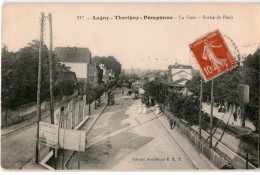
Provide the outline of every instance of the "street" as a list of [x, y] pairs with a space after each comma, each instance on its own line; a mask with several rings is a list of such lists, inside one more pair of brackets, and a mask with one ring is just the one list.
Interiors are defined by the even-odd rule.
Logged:
[[[12, 126], [15, 127], [13, 128], [18, 127], [18, 130], [16, 130], [10, 134], [2, 135], [1, 138], [1, 149], [5, 151], [1, 151], [1, 164], [2, 168], [7, 169], [23, 169], [23, 167], [25, 167], [32, 162], [35, 157], [35, 151], [37, 122], [33, 122], [33, 120], [30, 121], [26, 121], [21, 123], [16, 126]], [[49, 149], [43, 149], [47, 147], [41, 145], [41, 159], [45, 156], [48, 150]], [[48, 113], [46, 117], [42, 116], [42, 121], [49, 123], [50, 123], [50, 117]], [[25, 124], [28, 122], [32, 122], [33, 123], [27, 125], [23, 128], [24, 122]], [[99, 111], [92, 110], [92, 115]], [[94, 108], [94, 105], [92, 105], [92, 109]], [[29, 168], [24, 168], [27, 169]]]
[[[128, 96], [122, 96], [117, 94], [116, 104], [112, 106], [108, 106], [99, 118], [94, 126], [87, 136], [86, 152], [78, 152], [73, 155], [67, 165], [68, 169], [99, 170], [103, 170], [107, 169], [112, 170], [171, 170], [196, 169], [198, 168], [179, 144], [170, 134], [165, 127], [153, 112], [149, 109], [147, 110], [147, 114], [138, 114], [138, 105], [141, 103], [139, 98], [137, 101]], [[82, 130], [86, 129], [88, 124], [82, 128]], [[207, 170], [213, 167], [207, 166]], [[177, 130], [172, 132], [178, 132]]]
[[[9, 135], [6, 135], [1, 137], [1, 149], [4, 151], [1, 151], [1, 162], [2, 168], [7, 169], [22, 169], [23, 166], [36, 156], [35, 155], [36, 133], [37, 123], [33, 123], [25, 127], [24, 128]], [[48, 117], [43, 119], [43, 121], [48, 122], [50, 122], [50, 117]]]

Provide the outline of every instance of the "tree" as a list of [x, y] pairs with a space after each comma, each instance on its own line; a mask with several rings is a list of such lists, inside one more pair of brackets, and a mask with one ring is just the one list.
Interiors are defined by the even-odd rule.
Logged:
[[168, 105], [171, 112], [175, 114], [178, 118], [183, 119], [190, 123], [192, 125], [197, 125], [199, 121], [199, 98], [194, 96], [195, 95], [189, 96], [184, 96], [183, 94], [175, 92], [171, 92], [166, 98], [168, 99], [166, 101]]
[[244, 62], [245, 78], [246, 84], [250, 85], [249, 86], [249, 103], [246, 107], [245, 110], [246, 114], [246, 118], [247, 118], [252, 121], [256, 129], [256, 131], [257, 133], [259, 129], [258, 127], [258, 123], [259, 117], [258, 119], [259, 97], [259, 67], [260, 53], [260, 49], [256, 49], [258, 50], [252, 55], [251, 54], [247, 56]]
[[258, 50], [252, 55], [251, 54], [246, 57], [244, 62], [245, 78], [246, 84], [248, 84], [250, 88], [249, 95], [250, 93], [250, 103], [253, 105], [258, 105], [259, 95], [259, 67], [260, 53], [260, 49], [256, 49]]
[[97, 64], [96, 66], [98, 73], [98, 83], [101, 84], [102, 83], [103, 75], [103, 69], [101, 69]]
[[[246, 118], [250, 119], [254, 124], [257, 129], [258, 114], [258, 110], [259, 88], [259, 69], [260, 49], [256, 49], [258, 50], [252, 55], [251, 54], [246, 57], [244, 63], [243, 61], [243, 66], [239, 66], [233, 69], [228, 71], [214, 79], [214, 101], [222, 104], [226, 102], [230, 105], [239, 105], [238, 99], [239, 95], [237, 90], [239, 84], [243, 83], [243, 72], [245, 77], [245, 82], [249, 87], [249, 99], [250, 99], [249, 103], [246, 107], [245, 112], [246, 110]], [[200, 76], [196, 74], [191, 80], [187, 81], [187, 89], [195, 95], [198, 96], [200, 89]], [[211, 82], [203, 83], [203, 97], [210, 97]]]
[[[237, 87], [239, 83], [241, 78], [240, 71], [241, 68], [238, 67], [236, 68], [228, 71], [214, 79], [214, 101], [223, 104], [226, 102], [231, 105], [234, 105], [238, 103], [238, 98]], [[186, 85], [188, 90], [194, 94], [195, 96], [199, 96], [200, 93], [201, 75], [197, 74], [192, 79], [187, 81]], [[206, 83], [203, 83], [203, 94], [204, 100], [210, 98], [211, 94], [211, 81], [210, 81]]]
[[13, 52], [9, 52], [7, 47], [5, 46], [4, 46], [1, 51], [2, 59], [2, 66], [1, 75], [2, 81], [1, 88], [2, 88], [1, 95], [1, 103], [2, 109], [4, 109], [6, 113], [4, 121], [6, 125], [8, 123], [8, 119], [7, 114], [13, 100], [14, 102], [15, 98], [15, 93], [17, 90], [15, 85], [15, 81], [12, 81], [14, 78], [15, 57], [15, 55]]
[[[39, 48], [40, 43], [38, 40], [34, 40], [25, 47], [21, 48], [17, 53], [9, 52], [6, 47], [2, 48], [2, 100], [7, 102], [1, 105], [6, 108], [14, 109], [21, 105], [32, 102], [36, 102], [37, 82], [38, 70]], [[41, 99], [44, 100], [49, 98], [49, 51], [46, 45], [43, 45], [42, 60], [42, 84]], [[61, 71], [69, 71], [67, 67], [60, 64], [58, 58], [54, 53], [53, 57], [54, 69], [54, 81], [56, 81], [58, 77], [58, 73]]]
[[187, 81], [186, 84], [187, 89], [194, 94], [194, 95], [199, 96], [200, 92], [200, 84], [201, 76], [198, 74], [196, 74], [196, 75], [192, 77], [192, 79]]

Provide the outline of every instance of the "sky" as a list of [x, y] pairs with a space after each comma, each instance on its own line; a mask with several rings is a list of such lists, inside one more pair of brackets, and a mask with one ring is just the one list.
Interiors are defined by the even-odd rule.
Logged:
[[[2, 46], [6, 45], [10, 51], [17, 51], [28, 43], [34, 39], [39, 39], [40, 31], [40, 13], [44, 12], [46, 16], [52, 12], [53, 30], [53, 42], [54, 48], [62, 46], [67, 47], [88, 47], [93, 56], [114, 56], [122, 65], [123, 69], [158, 69], [168, 69], [168, 66], [175, 63], [176, 61], [180, 64], [192, 65], [194, 68], [198, 68], [194, 57], [190, 51], [189, 44], [208, 33], [213, 31], [219, 29], [222, 34], [227, 36], [232, 39], [241, 54], [249, 54], [255, 52], [260, 43], [260, 23], [260, 6], [255, 4], [174, 4], [5, 4], [2, 8]], [[47, 46], [49, 45], [49, 26], [47, 17], [45, 23], [44, 41]], [[174, 18], [170, 20], [158, 20], [144, 19], [144, 16], [170, 16]], [[234, 56], [238, 53], [228, 38], [224, 38]], [[128, 17], [129, 16], [140, 18], [137, 20], [116, 20], [114, 16]], [[109, 17], [110, 20], [94, 20], [94, 15], [96, 19], [99, 17]], [[215, 19], [218, 15], [222, 19]], [[81, 15], [81, 20], [77, 17]], [[203, 19], [203, 17], [208, 17], [208, 19]], [[189, 19], [192, 17], [197, 19]]]

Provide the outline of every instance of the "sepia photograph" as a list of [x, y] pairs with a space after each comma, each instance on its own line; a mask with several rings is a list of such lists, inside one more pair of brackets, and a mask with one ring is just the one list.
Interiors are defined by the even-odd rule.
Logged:
[[259, 171], [259, 141], [259, 91], [260, 25], [260, 5], [255, 3], [245, 4], [234, 3], [218, 4], [197, 3], [189, 4], [165, 3], [84, 3], [80, 4], [50, 3], [35, 4], [31, 3], [5, 3], [2, 5], [1, 54], [1, 171], [83, 171], [228, 171], [245, 170], [249, 172]]

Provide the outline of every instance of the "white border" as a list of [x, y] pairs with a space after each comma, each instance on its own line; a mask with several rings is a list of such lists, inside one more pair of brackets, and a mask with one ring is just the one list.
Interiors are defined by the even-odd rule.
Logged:
[[[195, 0], [140, 0], [74, 0], [76, 1], [70, 0], [16, 0], [0, 0], [0, 6], [1, 4], [0, 13], [0, 20], [1, 18], [0, 27], [2, 32], [2, 8], [3, 4], [12, 3], [53, 3], [51, 4], [58, 3], [260, 3], [260, 0], [227, 0], [229, 1], [223, 0], [199, 0], [201, 1]], [[145, 172], [140, 172], [134, 171], [136, 172], [116, 171], [112, 172], [100, 171], [83, 171], [85, 172], [79, 171], [50, 171], [41, 172], [39, 171], [3, 171], [1, 168], [0, 173], [1, 174], [9, 174], [14, 175], [33, 174], [37, 173], [38, 174], [70, 174], [74, 173], [87, 175], [85, 174], [101, 174], [105, 173], [108, 175], [112, 175], [122, 173], [126, 174], [145, 175], [149, 174], [150, 175], [157, 175], [159, 174], [157, 173], [170, 175], [175, 174], [183, 174], [204, 175], [208, 175], [208, 174], [212, 175], [227, 174], [244, 175], [244, 173], [249, 174], [259, 174], [260, 170], [260, 169], [256, 170], [257, 171], [243, 170], [223, 171], [219, 170], [215, 171], [205, 171], [201, 170], [193, 171], [167, 171], [159, 172], [161, 171]], [[2, 42], [1, 39], [2, 33], [1, 31], [0, 38], [0, 42]], [[0, 66], [1, 68], [1, 64], [0, 62]]]

